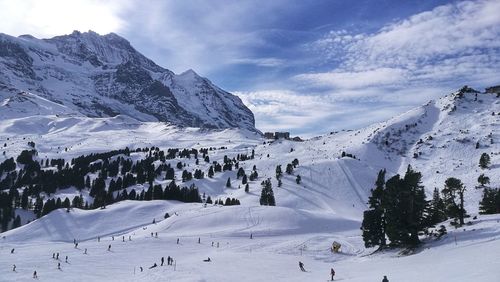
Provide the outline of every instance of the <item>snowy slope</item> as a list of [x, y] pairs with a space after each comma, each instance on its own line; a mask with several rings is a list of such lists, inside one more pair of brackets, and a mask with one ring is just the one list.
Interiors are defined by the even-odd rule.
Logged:
[[[467, 185], [465, 206], [471, 216], [476, 216], [482, 189], [475, 189], [479, 174], [484, 173], [491, 178], [490, 187], [500, 187], [500, 136], [499, 127], [500, 99], [493, 95], [456, 92], [388, 120], [359, 130], [336, 132], [301, 142], [279, 140], [270, 143], [251, 131], [231, 129], [210, 131], [193, 128], [182, 128], [155, 122], [139, 122], [126, 116], [90, 118], [79, 115], [59, 116], [51, 115], [11, 118], [0, 121], [0, 144], [7, 143], [0, 161], [28, 148], [27, 141], [35, 141], [39, 158], [71, 158], [79, 155], [116, 149], [158, 146], [163, 150], [175, 148], [227, 147], [209, 152], [210, 161], [221, 161], [226, 154], [230, 158], [255, 150], [255, 159], [239, 162], [247, 173], [256, 165], [260, 178], [250, 183], [250, 193], [245, 193], [235, 170], [218, 173], [214, 177], [182, 183], [187, 186], [193, 183], [213, 199], [235, 197], [241, 201], [241, 205], [228, 207], [160, 201], [141, 202], [125, 201], [109, 206], [105, 210], [73, 211], [58, 210], [29, 224], [2, 234], [0, 245], [0, 277], [6, 281], [31, 280], [31, 272], [37, 268], [41, 280], [52, 281], [62, 278], [77, 281], [87, 281], [105, 277], [108, 281], [265, 281], [271, 279], [278, 281], [326, 281], [331, 266], [336, 269], [339, 281], [378, 281], [386, 274], [391, 281], [496, 281], [500, 274], [496, 257], [500, 249], [500, 216], [481, 216], [471, 221], [472, 225], [456, 230], [447, 223], [448, 235], [437, 241], [429, 240], [419, 252], [410, 256], [400, 256], [396, 251], [367, 256], [373, 251], [364, 248], [359, 228], [366, 203], [378, 171], [385, 168], [389, 175], [405, 172], [408, 163], [423, 174], [423, 183], [430, 195], [435, 186], [442, 190], [446, 177], [458, 177]], [[259, 206], [260, 181], [271, 177], [277, 204], [276, 208]], [[283, 186], [278, 188], [274, 173], [277, 164], [283, 169], [296, 158], [300, 161], [291, 176], [283, 172]], [[148, 267], [169, 254], [176, 259], [177, 267], [163, 267], [139, 272], [139, 266]], [[53, 251], [70, 256], [70, 264], [63, 263], [63, 272], [56, 269], [57, 263], [50, 258]], [[478, 166], [479, 156], [485, 152], [491, 155], [491, 166], [483, 171]], [[206, 172], [210, 164], [182, 159], [190, 170], [198, 168]], [[334, 239], [342, 244], [342, 254], [332, 254], [328, 249]], [[52, 195], [64, 197], [77, 193], [75, 189], [67, 189]], [[304, 261], [309, 273], [298, 272], [298, 260]], [[82, 242], [76, 250], [72, 244], [74, 237]], [[133, 153], [131, 159], [143, 158], [143, 153]], [[18, 267], [17, 273], [8, 270], [14, 262]], [[224, 186], [229, 176], [232, 182], [231, 189]], [[155, 183], [165, 185], [170, 181], [157, 179]], [[297, 175], [302, 177], [301, 185], [294, 182]], [[106, 252], [107, 245], [112, 244], [113, 252]], [[212, 263], [201, 262], [210, 255]], [[138, 184], [134, 189], [139, 190], [147, 188]], [[173, 216], [163, 220], [166, 211]], [[158, 233], [158, 238], [151, 238], [151, 232]], [[343, 152], [356, 157], [341, 157]], [[89, 255], [82, 254], [84, 248], [88, 248]], [[96, 236], [102, 236], [101, 243], [96, 241]], [[9, 254], [11, 248], [16, 248], [15, 254]]]
[[[23, 92], [28, 92], [66, 107], [89, 117], [111, 117], [119, 114], [127, 115], [141, 121], [165, 121], [178, 126], [212, 128], [216, 129], [239, 128], [255, 131], [253, 114], [242, 102], [239, 98], [215, 86], [207, 79], [201, 77], [191, 70], [185, 73], [178, 75], [157, 65], [135, 50], [128, 41], [113, 33], [102, 36], [92, 31], [81, 33], [76, 31], [69, 35], [59, 36], [49, 39], [38, 39], [28, 35], [17, 37], [0, 34], [0, 93], [0, 99], [4, 100]], [[36, 110], [31, 113], [22, 111], [16, 114], [26, 116], [39, 114]], [[5, 115], [0, 108], [0, 114]]]
[[[59, 210], [21, 228], [4, 233], [0, 248], [0, 274], [3, 281], [30, 281], [33, 270], [38, 271], [39, 281], [86, 281], [98, 279], [108, 281], [264, 281], [271, 279], [278, 281], [324, 281], [329, 279], [329, 269], [334, 266], [337, 274], [335, 280], [350, 281], [380, 281], [383, 275], [388, 275], [390, 281], [496, 281], [500, 274], [497, 256], [500, 246], [499, 216], [481, 216], [472, 226], [453, 231], [441, 240], [429, 243], [426, 249], [412, 256], [399, 256], [395, 251], [369, 256], [362, 256], [359, 233], [352, 222], [339, 219], [335, 220], [310, 215], [306, 223], [293, 209], [262, 207], [252, 207], [254, 221], [249, 221], [249, 207], [203, 207], [199, 204], [180, 204], [154, 201], [150, 202], [125, 202], [116, 203], [105, 210], [67, 212]], [[160, 264], [160, 257], [172, 256], [175, 260], [175, 266], [162, 266], [152, 269], [147, 269], [154, 263]], [[328, 250], [332, 240], [337, 240], [343, 244], [342, 253], [333, 254]], [[165, 211], [178, 214], [152, 225], [152, 218], [159, 219]], [[57, 261], [50, 256], [55, 252], [60, 253], [61, 270], [57, 269]], [[297, 262], [303, 261], [308, 272], [299, 272]], [[78, 249], [73, 247], [73, 238], [79, 241]], [[12, 264], [17, 264], [16, 272], [11, 271]], [[209, 256], [213, 262], [203, 262]], [[248, 238], [251, 232], [254, 239]], [[10, 254], [12, 247], [16, 252]], [[111, 244], [111, 251], [106, 250]]]

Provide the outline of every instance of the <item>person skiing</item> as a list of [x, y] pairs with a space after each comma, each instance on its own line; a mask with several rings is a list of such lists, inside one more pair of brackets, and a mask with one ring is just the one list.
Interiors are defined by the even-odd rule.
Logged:
[[13, 272], [16, 272], [16, 265], [14, 263], [13, 268]]
[[75, 248], [78, 248], [78, 243], [75, 243]]
[[111, 249], [111, 243], [108, 247], [108, 251], [112, 250]]
[[60, 271], [61, 268], [60, 265], [60, 261], [57, 266], [57, 267]]
[[155, 224], [156, 224], [155, 218], [154, 218], [152, 223]]
[[55, 253], [53, 253], [52, 258], [55, 259]]
[[100, 242], [100, 236], [98, 236], [97, 239], [98, 242]]
[[388, 277], [384, 275], [384, 277], [382, 281], [383, 282], [389, 282], [388, 278], [386, 278]]
[[199, 236], [198, 240], [198, 244], [202, 243], [201, 242], [201, 238]]
[[335, 280], [334, 279], [335, 272], [333, 268], [331, 268], [331, 281]]
[[56, 260], [59, 260], [59, 253], [56, 253]]
[[140, 271], [143, 272], [143, 268], [144, 267], [140, 266]]
[[85, 248], [84, 253], [85, 254], [87, 254], [87, 248]]
[[171, 261], [172, 259], [169, 255], [167, 258], [167, 265], [171, 265]]
[[306, 272], [305, 268], [304, 270], [304, 265], [300, 260], [299, 262], [299, 267], [301, 271]]
[[179, 244], [179, 238], [177, 238], [177, 244]]
[[65, 257], [65, 262], [68, 263], [68, 256]]
[[11, 254], [13, 254], [15, 250], [14, 248], [12, 249], [11, 250]]
[[36, 269], [33, 274], [33, 278], [36, 279], [38, 278]]
[[161, 260], [161, 266], [165, 265], [164, 264], [164, 257], [162, 257]]
[[209, 256], [206, 260], [202, 260], [205, 262], [211, 262], [211, 260]]
[[157, 264], [155, 263], [148, 269], [151, 269], [157, 267]]
[[126, 237], [122, 236], [122, 242], [125, 242], [125, 238]]

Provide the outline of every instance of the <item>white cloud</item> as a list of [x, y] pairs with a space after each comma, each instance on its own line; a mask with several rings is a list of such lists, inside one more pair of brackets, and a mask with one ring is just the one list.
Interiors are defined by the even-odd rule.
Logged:
[[35, 0], [19, 1], [0, 0], [0, 28], [1, 32], [13, 35], [29, 34], [39, 37], [50, 37], [58, 35], [71, 33], [74, 29], [83, 31], [92, 30], [102, 34], [113, 32], [118, 32], [126, 26], [126, 22], [121, 17], [120, 13], [129, 8], [130, 4], [130, 0], [118, 1], [80, 0], [64, 1], [66, 0], [49, 0], [39, 1]]
[[322, 73], [302, 74], [295, 76], [296, 79], [300, 81], [307, 82], [319, 85], [343, 89], [350, 89], [363, 88], [368, 86], [377, 85], [381, 86], [382, 85], [396, 84], [404, 80], [406, 75], [406, 71], [402, 69], [392, 68], [378, 68], [362, 71], [355, 71], [351, 72], [339, 71], [334, 71]]
[[350, 89], [368, 86], [392, 87], [419, 86], [428, 84], [457, 83], [486, 85], [498, 81], [500, 67], [500, 2], [493, 0], [471, 2], [467, 1], [440, 6], [432, 10], [414, 15], [406, 19], [388, 25], [373, 34], [350, 34], [345, 31], [332, 31], [328, 35], [312, 44], [316, 48], [322, 50], [328, 59], [339, 63], [339, 67], [331, 72], [297, 75], [300, 80], [305, 80], [314, 85]]
[[313, 95], [302, 95], [293, 91], [287, 90], [269, 90], [265, 91], [245, 92], [235, 92], [256, 116], [256, 126], [263, 131], [290, 130], [299, 133], [308, 133], [317, 132], [319, 125], [337, 110], [335, 105], [330, 103], [325, 103], [325, 97]]
[[280, 66], [285, 64], [285, 61], [281, 59], [275, 58], [243, 58], [239, 59], [235, 59], [231, 61], [230, 60], [230, 64], [249, 64], [258, 66], [263, 67], [275, 67]]

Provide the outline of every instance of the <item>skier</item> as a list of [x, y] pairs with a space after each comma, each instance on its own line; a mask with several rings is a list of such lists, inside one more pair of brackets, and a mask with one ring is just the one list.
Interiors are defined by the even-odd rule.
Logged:
[[55, 253], [53, 253], [52, 258], [55, 259]]
[[33, 278], [36, 279], [38, 278], [36, 269], [33, 274]]
[[388, 277], [384, 275], [384, 277], [382, 281], [383, 282], [389, 282], [388, 278], [386, 278]]
[[155, 263], [148, 269], [151, 269], [157, 267], [157, 264]]
[[11, 251], [11, 254], [13, 254], [15, 250], [14, 247]]
[[85, 248], [84, 253], [85, 254], [87, 254], [87, 248]]
[[74, 239], [74, 244], [76, 244], [76, 239]]
[[213, 240], [211, 245], [213, 248], [214, 244], [214, 243]]
[[75, 248], [78, 248], [78, 243], [75, 243]]
[[200, 236], [198, 239], [198, 244], [202, 243], [201, 242]]
[[16, 265], [14, 263], [13, 268], [13, 272], [16, 272]]
[[98, 242], [100, 242], [100, 236], [98, 236], [97, 239]]
[[56, 253], [56, 260], [59, 260], [59, 253]]
[[141, 265], [140, 270], [142, 273], [143, 271], [143, 267]]
[[155, 232], [155, 237], [158, 238], [158, 232]]
[[300, 260], [299, 262], [299, 267], [301, 271], [306, 272], [305, 268], [304, 270], [304, 265]]
[[59, 261], [57, 268], [60, 270], [61, 269], [60, 264], [60, 263]]
[[169, 256], [167, 258], [167, 265], [171, 265], [172, 258]]
[[114, 241], [114, 236], [112, 236], [112, 241]]
[[211, 262], [211, 260], [209, 256], [206, 260], [202, 260], [205, 262]]
[[131, 237], [130, 234], [128, 239], [130, 240], [128, 241], [131, 241]]
[[149, 233], [151, 234], [151, 237], [153, 237], [153, 232]]
[[111, 243], [108, 247], [108, 251], [112, 250], [111, 249]]
[[331, 268], [331, 279], [333, 282], [334, 278], [335, 272], [333, 268]]
[[122, 236], [122, 242], [125, 242], [125, 238], [126, 237]]
[[156, 222], [154, 218], [153, 220], [153, 224], [156, 224]]
[[68, 263], [68, 256], [65, 257], [65, 262]]
[[164, 264], [164, 257], [162, 257], [161, 260], [161, 266], [165, 265]]
[[217, 242], [217, 248], [219, 248], [219, 242]]
[[253, 239], [253, 234], [251, 232], [250, 239]]
[[179, 238], [177, 238], [177, 244], [179, 244]]

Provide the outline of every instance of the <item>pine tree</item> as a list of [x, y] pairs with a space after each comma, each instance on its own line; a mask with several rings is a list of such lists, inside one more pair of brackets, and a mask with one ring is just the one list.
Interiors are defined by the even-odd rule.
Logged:
[[478, 182], [481, 186], [482, 187], [486, 186], [485, 185], [490, 183], [490, 179], [489, 177], [484, 175], [485, 174], [481, 174], [478, 178], [477, 180]]
[[276, 178], [278, 179], [282, 176], [282, 172], [281, 165], [277, 165], [275, 172], [276, 170]]
[[208, 177], [211, 178], [214, 176], [214, 170], [213, 166], [210, 166], [209, 169], [208, 173]]
[[364, 212], [362, 224], [361, 228], [363, 233], [362, 234], [365, 245], [366, 248], [377, 246], [384, 247], [386, 244], [385, 233], [385, 229], [384, 208], [382, 204], [384, 194], [385, 178], [385, 170], [380, 170], [375, 184], [376, 185], [375, 189], [372, 189], [372, 194], [369, 198], [368, 203], [370, 209]]
[[268, 179], [264, 181], [261, 183], [262, 187], [261, 195], [260, 200], [260, 204], [263, 205], [275, 206], [276, 203], [275, 202], [274, 193], [273, 193], [271, 180], [268, 177]]
[[482, 153], [479, 162], [479, 166], [483, 169], [485, 169], [489, 167], [490, 161], [490, 156], [486, 153]]
[[[443, 189], [443, 193], [445, 196], [445, 201], [447, 213], [448, 216], [459, 220], [459, 224], [461, 227], [464, 223], [464, 217], [466, 216], [466, 212], [464, 208], [464, 195], [465, 187], [461, 181], [461, 180], [453, 177], [449, 177], [445, 182], [445, 188]], [[459, 202], [457, 203], [456, 197], [459, 196]]]
[[427, 218], [429, 227], [430, 226], [432, 226], [436, 224], [444, 221], [447, 219], [446, 212], [446, 208], [445, 204], [443, 200], [440, 196], [440, 191], [436, 188], [435, 188], [433, 193], [433, 197], [431, 201], [430, 201]]
[[483, 196], [479, 206], [480, 214], [491, 214], [500, 213], [500, 189], [485, 188], [483, 191]]

